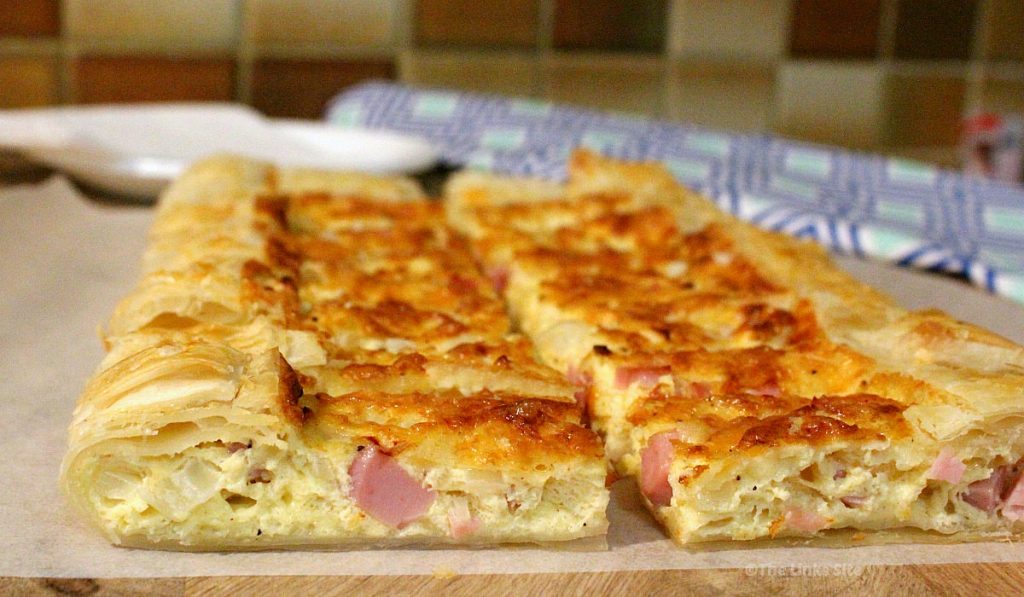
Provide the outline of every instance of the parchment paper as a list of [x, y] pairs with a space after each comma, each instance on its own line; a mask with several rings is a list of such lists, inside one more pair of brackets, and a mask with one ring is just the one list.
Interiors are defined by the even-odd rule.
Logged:
[[[79, 520], [57, 488], [58, 466], [65, 448], [65, 432], [76, 397], [103, 353], [96, 334], [97, 323], [105, 322], [117, 300], [133, 285], [152, 212], [145, 209], [97, 207], [80, 198], [68, 183], [57, 178], [41, 186], [0, 190], [0, 396], [4, 408], [0, 420], [0, 576], [137, 577], [234, 575], [309, 575], [525, 573], [726, 567], [731, 568], [789, 568], [813, 574], [831, 569], [840, 574], [854, 574], [863, 565], [888, 564], [1024, 561], [1024, 546], [1006, 543], [951, 545], [881, 545], [838, 549], [799, 547], [745, 548], [711, 551], [677, 549], [669, 542], [635, 498], [628, 481], [614, 486], [608, 551], [575, 552], [535, 548], [472, 550], [412, 550], [329, 552], [272, 552], [233, 554], [197, 554], [141, 551], [112, 547]], [[859, 275], [918, 304], [936, 304], [964, 318], [1000, 326], [997, 331], [1021, 341], [1024, 310], [952, 282], [873, 265], [853, 264]]]

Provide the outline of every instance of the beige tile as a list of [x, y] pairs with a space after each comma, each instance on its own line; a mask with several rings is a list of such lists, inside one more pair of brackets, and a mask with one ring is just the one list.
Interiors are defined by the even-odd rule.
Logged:
[[989, 14], [989, 33], [986, 45], [986, 56], [993, 59], [1024, 61], [1024, 43], [1022, 43], [1022, 32], [1024, 32], [1024, 3], [1020, 0], [989, 0], [990, 9]]
[[955, 77], [931, 76], [892, 75], [886, 79], [886, 97], [889, 110], [889, 120], [886, 132], [886, 143], [893, 146], [944, 146], [956, 144], [964, 102], [965, 80]]
[[57, 68], [56, 61], [50, 58], [28, 57], [1, 57], [0, 62], [0, 108], [34, 107], [57, 103], [59, 98]]
[[185, 0], [163, 1], [113, 0], [66, 0], [66, 29], [70, 38], [82, 41], [130, 40], [144, 44], [174, 44], [188, 47], [221, 48], [232, 46], [236, 33], [237, 8], [235, 0]]
[[705, 0], [673, 0], [670, 10], [669, 47], [673, 55], [725, 58], [740, 58], [771, 59], [782, 55], [785, 49], [790, 9], [790, 0], [716, 0], [712, 2]]
[[483, 53], [418, 51], [405, 53], [401, 58], [399, 65], [400, 78], [405, 82], [422, 87], [440, 87], [478, 92], [520, 96], [532, 95], [539, 85], [539, 67], [536, 58], [530, 55], [516, 54], [512, 55]]
[[606, 110], [656, 117], [662, 116], [663, 78], [663, 68], [658, 60], [633, 57], [607, 57], [595, 56], [569, 59], [555, 58], [548, 61], [542, 66], [542, 82], [543, 96], [552, 101], [572, 104]]
[[982, 94], [982, 108], [987, 111], [1002, 113], [1013, 113], [1024, 114], [1024, 80], [1013, 81], [991, 80], [984, 83]]
[[765, 131], [769, 126], [775, 77], [774, 69], [725, 65], [706, 65], [702, 66], [678, 65], [672, 69], [667, 94], [666, 107], [667, 116], [671, 119], [689, 123], [735, 131]]
[[321, 42], [348, 45], [379, 46], [392, 44], [395, 39], [399, 13], [397, 0], [250, 0], [247, 4], [246, 34], [248, 38], [258, 43], [302, 43]]
[[880, 66], [869, 64], [815, 62], [793, 62], [780, 66], [777, 78], [773, 127], [780, 134], [801, 139], [856, 148], [873, 148], [881, 144], [884, 109], [884, 76]]

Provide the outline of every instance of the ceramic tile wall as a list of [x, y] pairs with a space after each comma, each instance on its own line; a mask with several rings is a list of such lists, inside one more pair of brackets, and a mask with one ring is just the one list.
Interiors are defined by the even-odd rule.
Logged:
[[162, 2], [141, 2], [137, 0], [64, 0], [64, 35], [85, 52], [92, 48], [112, 46], [142, 49], [220, 49], [229, 50], [234, 47], [236, 36], [236, 3], [232, 0], [177, 0]]
[[316, 44], [331, 44], [339, 46], [388, 48], [395, 44], [400, 27], [401, 14], [400, 3], [388, 0], [250, 0], [245, 23], [245, 37], [253, 44], [301, 46]]
[[1024, 61], [1024, 43], [1022, 43], [1022, 32], [1024, 32], [1024, 3], [1020, 0], [991, 0], [982, 8], [986, 17], [983, 22], [987, 29], [983, 45], [984, 54], [988, 59], [999, 60]]
[[13, 108], [47, 106], [58, 101], [59, 93], [58, 69], [53, 58], [29, 56], [11, 57], [0, 57], [0, 108]]
[[966, 60], [970, 58], [974, 36], [975, 16], [980, 4], [979, 0], [908, 0], [900, 3], [897, 12], [896, 28], [901, 34], [896, 36], [895, 53], [896, 58], [939, 60], [945, 59], [956, 60]]
[[882, 13], [882, 0], [862, 0], [838, 3], [833, 0], [796, 0], [793, 5], [792, 25], [789, 42], [790, 54], [795, 57], [827, 58], [840, 59], [873, 59], [879, 54], [879, 36]]
[[413, 84], [553, 100], [740, 131], [770, 131], [801, 138], [868, 149], [950, 147], [956, 140], [958, 122], [964, 115], [980, 109], [1024, 111], [1024, 2], [1017, 0], [637, 0], [178, 0], [158, 3], [133, 0], [0, 0], [0, 108], [68, 103], [181, 100], [238, 100], [276, 116], [318, 118], [329, 98], [349, 85], [374, 78], [397, 79]]
[[627, 3], [617, 0], [555, 0], [554, 5], [552, 41], [553, 48], [569, 50], [624, 51], [659, 53], [663, 50], [668, 7], [666, 0], [635, 0]]
[[778, 69], [776, 86], [779, 98], [776, 104], [774, 127], [785, 135], [825, 143], [841, 138], [847, 146], [866, 149], [881, 145], [882, 125], [884, 121], [883, 104], [878, 98], [884, 94], [885, 76], [881, 69], [873, 65], [853, 62], [827, 63], [812, 61], [803, 61], [784, 64]]
[[791, 0], [720, 0], [714, 3], [703, 0], [673, 0], [671, 8], [668, 45], [670, 55], [686, 60], [699, 60], [747, 62], [772, 62], [782, 59], [785, 53], [787, 35], [791, 9]]
[[339, 90], [366, 79], [392, 79], [396, 76], [394, 63], [387, 59], [300, 59], [259, 58], [255, 63], [253, 70], [251, 104], [262, 112], [271, 116], [296, 118], [311, 117], [321, 117], [327, 103]]
[[402, 80], [416, 86], [439, 88], [456, 88], [470, 91], [506, 95], [539, 95], [541, 82], [541, 67], [536, 55], [531, 52], [495, 52], [475, 50], [407, 50], [401, 55], [399, 61], [399, 75]]
[[541, 96], [556, 102], [577, 104], [597, 109], [663, 117], [663, 67], [659, 59], [636, 56], [605, 57], [601, 62], [572, 56], [553, 56], [545, 61], [542, 67], [542, 79]]
[[75, 59], [73, 66], [73, 83], [76, 100], [81, 103], [114, 103], [168, 101], [231, 101], [234, 96], [234, 63], [231, 59], [175, 56], [123, 56], [87, 55]]
[[995, 110], [1024, 114], [1024, 82], [1017, 80], [988, 80], [983, 90], [985, 104]]
[[665, 116], [672, 120], [701, 123], [706, 126], [727, 130], [754, 131], [769, 130], [771, 123], [776, 74], [773, 67], [761, 65], [738, 65], [707, 63], [683, 63], [671, 67], [666, 95]]
[[539, 2], [532, 0], [420, 0], [415, 3], [414, 21], [415, 41], [420, 46], [465, 46], [504, 48], [533, 48], [537, 42], [541, 16]]
[[52, 37], [60, 35], [60, 5], [59, 0], [29, 0], [9, 1], [0, 2], [0, 36], [25, 37]]
[[887, 135], [883, 140], [886, 145], [897, 146], [952, 146], [956, 144], [959, 131], [954, 127], [936, 127], [933, 122], [957, 122], [962, 114], [965, 100], [966, 82], [962, 77], [947, 74], [937, 73], [932, 75], [916, 74], [894, 74], [887, 76], [886, 86], [889, 126], [883, 125]]

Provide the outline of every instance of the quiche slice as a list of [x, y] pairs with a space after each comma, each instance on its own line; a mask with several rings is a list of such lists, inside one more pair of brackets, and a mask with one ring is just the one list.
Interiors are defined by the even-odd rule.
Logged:
[[543, 360], [577, 383], [592, 423], [605, 440], [607, 454], [621, 473], [635, 478], [647, 505], [677, 543], [836, 535], [835, 530], [894, 532], [872, 536], [902, 537], [919, 532], [958, 541], [1019, 535], [1024, 526], [1024, 349], [1000, 337], [936, 311], [909, 312], [842, 272], [813, 244], [760, 230], [718, 211], [712, 203], [680, 187], [666, 170], [654, 164], [623, 163], [580, 151], [570, 159], [568, 184], [516, 180], [472, 172], [459, 173], [446, 187], [449, 222], [467, 234], [522, 332], [534, 341]]
[[163, 549], [214, 550], [393, 545], [401, 543], [485, 544], [558, 542], [601, 537], [606, 533], [607, 467], [599, 438], [582, 423], [574, 388], [563, 376], [538, 362], [528, 341], [512, 333], [501, 301], [479, 271], [465, 241], [445, 225], [441, 205], [425, 201], [416, 186], [406, 180], [279, 169], [243, 160], [219, 158], [196, 165], [169, 189], [159, 205], [138, 287], [118, 305], [103, 338], [109, 352], [77, 403], [61, 480], [72, 501], [115, 544]]

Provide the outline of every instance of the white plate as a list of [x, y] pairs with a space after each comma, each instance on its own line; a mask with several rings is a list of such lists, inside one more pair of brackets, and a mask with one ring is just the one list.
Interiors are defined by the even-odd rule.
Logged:
[[278, 162], [284, 165], [356, 170], [384, 174], [414, 173], [423, 171], [434, 165], [438, 159], [438, 153], [426, 139], [387, 131], [351, 128], [341, 128], [337, 126], [298, 120], [271, 120], [270, 124], [279, 134], [318, 151], [301, 156], [279, 156]]
[[87, 184], [99, 190], [142, 201], [153, 201], [167, 185], [184, 170], [186, 164], [180, 160], [172, 158], [148, 157], [137, 157], [133, 158], [91, 153], [67, 149], [55, 149], [48, 148], [29, 150], [25, 152], [30, 159], [60, 171], [79, 181]]
[[[425, 139], [376, 130], [342, 128], [317, 122], [290, 120], [268, 120], [266, 128], [268, 135], [263, 146], [234, 150], [253, 158], [288, 166], [361, 171], [384, 174], [407, 174], [427, 170], [439, 159], [436, 150]], [[218, 150], [198, 147], [174, 156], [148, 155], [129, 155], [104, 148], [34, 148], [25, 150], [29, 157], [100, 190], [141, 200], [152, 200], [193, 161]]]
[[834, 257], [838, 265], [857, 278], [891, 296], [901, 305], [912, 310], [938, 308], [961, 320], [986, 328], [1020, 344], [1024, 344], [1024, 306], [998, 296], [987, 293], [966, 283], [942, 276], [894, 266], [876, 261], [844, 257]]

